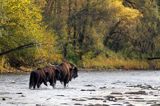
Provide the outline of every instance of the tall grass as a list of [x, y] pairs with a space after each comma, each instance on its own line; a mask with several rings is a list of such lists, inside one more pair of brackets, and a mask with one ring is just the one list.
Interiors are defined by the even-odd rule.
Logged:
[[120, 57], [121, 58], [117, 57], [110, 57], [108, 58], [104, 56], [97, 56], [96, 58], [90, 59], [85, 59], [83, 60], [83, 64], [82, 64], [84, 68], [95, 69], [128, 69], [126, 70], [133, 69], [141, 69], [139, 70], [145, 69], [149, 69], [149, 65], [147, 61], [145, 60], [129, 59], [124, 58]]
[[0, 73], [7, 72], [9, 67], [8, 63], [5, 61], [7, 61], [5, 57], [1, 57], [0, 60]]

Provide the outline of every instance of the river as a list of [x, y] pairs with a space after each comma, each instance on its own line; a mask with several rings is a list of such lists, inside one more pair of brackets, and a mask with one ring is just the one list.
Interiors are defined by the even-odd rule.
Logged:
[[79, 72], [78, 78], [72, 80], [65, 89], [58, 81], [54, 89], [50, 86], [41, 85], [40, 89], [32, 90], [28, 89], [29, 78], [29, 74], [4, 74], [0, 75], [0, 106], [76, 106], [74, 105], [81, 106], [160, 106], [160, 71], [124, 71], [118, 70], [120, 71], [101, 71], [87, 72], [83, 71]]

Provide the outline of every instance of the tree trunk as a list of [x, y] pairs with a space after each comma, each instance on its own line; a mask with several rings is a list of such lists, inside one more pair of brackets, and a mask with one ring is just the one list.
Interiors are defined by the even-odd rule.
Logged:
[[12, 52], [13, 52], [24, 49], [33, 47], [37, 44], [35, 43], [31, 43], [23, 45], [22, 45], [12, 49], [8, 50], [4, 52], [0, 53], [0, 56], [8, 54]]

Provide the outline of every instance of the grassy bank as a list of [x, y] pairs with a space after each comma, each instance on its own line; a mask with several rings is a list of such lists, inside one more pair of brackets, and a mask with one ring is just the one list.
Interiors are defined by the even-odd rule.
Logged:
[[[79, 61], [77, 65], [77, 66], [81, 69], [89, 71], [100, 70], [108, 70], [112, 69], [114, 70], [118, 69], [131, 70], [143, 70], [156, 69], [160, 69], [160, 61], [158, 60], [149, 61], [145, 60], [131, 59], [118, 58], [114, 57], [116, 58], [110, 57], [112, 58], [107, 58], [102, 56], [98, 56], [98, 57], [91, 59], [84, 59], [83, 61]], [[6, 63], [4, 59], [1, 59], [0, 64], [0, 73], [15, 73], [26, 72], [30, 72], [32, 70], [37, 68], [38, 67], [42, 67], [46, 65], [48, 64], [46, 64], [40, 65], [36, 67], [28, 67], [22, 66], [18, 68], [11, 67], [10, 65]]]
[[143, 70], [149, 69], [149, 65], [146, 61], [138, 60], [128, 60], [130, 59], [125, 60], [121, 59], [123, 60], [116, 59], [112, 59], [108, 58], [110, 59], [106, 59], [99, 61], [98, 59], [88, 60], [83, 62], [84, 68], [88, 68], [91, 69], [89, 68], [96, 69], [128, 69], [126, 70], [133, 69], [145, 69]]
[[119, 58], [115, 57], [107, 58], [102, 56], [98, 56], [98, 57], [91, 59], [89, 59], [83, 60], [82, 64], [84, 68], [89, 69], [117, 69], [132, 70], [143, 70], [156, 69], [160, 69], [160, 61], [158, 60], [154, 60], [150, 61], [146, 60], [135, 59], [131, 59], [127, 58], [128, 59], [123, 58]]

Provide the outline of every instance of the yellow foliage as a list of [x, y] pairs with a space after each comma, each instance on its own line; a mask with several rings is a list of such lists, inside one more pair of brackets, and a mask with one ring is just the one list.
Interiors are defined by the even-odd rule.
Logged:
[[[0, 41], [0, 48], [1, 52], [2, 52], [24, 45], [32, 43], [36, 43], [36, 47], [27, 48], [10, 53], [5, 57], [6, 63], [14, 64], [16, 62], [15, 61], [22, 65], [27, 66], [36, 66], [40, 63], [42, 64], [44, 63], [57, 61], [61, 58], [61, 54], [57, 54], [57, 52], [55, 48], [55, 34], [49, 31], [46, 31], [46, 26], [42, 26], [42, 16], [40, 8], [38, 8], [35, 4], [30, 1], [32, 0], [4, 0], [6, 1], [1, 4], [3, 7], [1, 11], [3, 11], [4, 16], [0, 17], [0, 23], [2, 19], [3, 20], [0, 24], [0, 26], [4, 26], [5, 29], [3, 29], [5, 33], [2, 33], [2, 35]], [[0, 60], [1, 64], [0, 65], [3, 67], [4, 62]]]
[[131, 69], [148, 69], [149, 67], [148, 63], [147, 62], [143, 60], [129, 59], [120, 58], [114, 57], [107, 58], [104, 56], [98, 55], [100, 56], [95, 57], [97, 58], [89, 59], [84, 59], [83, 62], [83, 66], [84, 68], [93, 69], [128, 69], [126, 70]]
[[157, 60], [153, 60], [149, 61], [150, 68], [156, 69], [160, 69], [160, 60], [159, 59]]
[[120, 0], [114, 0], [110, 2], [108, 8], [112, 10], [114, 15], [112, 16], [125, 20], [127, 19], [128, 20], [134, 20], [142, 16], [142, 14], [137, 10], [132, 8], [126, 7], [121, 3], [124, 1]]
[[7, 64], [7, 61], [5, 57], [1, 57], [0, 60], [0, 73], [7, 72], [8, 70], [6, 67], [10, 66]]

